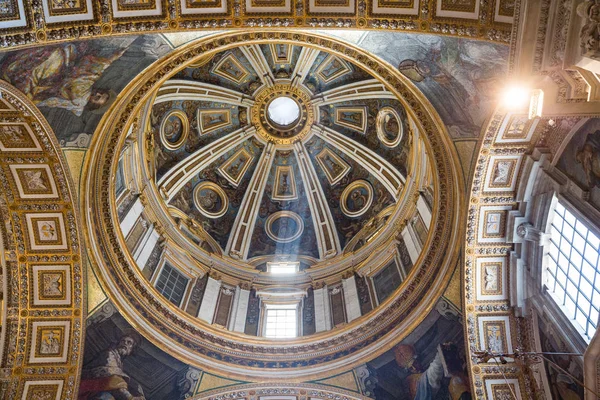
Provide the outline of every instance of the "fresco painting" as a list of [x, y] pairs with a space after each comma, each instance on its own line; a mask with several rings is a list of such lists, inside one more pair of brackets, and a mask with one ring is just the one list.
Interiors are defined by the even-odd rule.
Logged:
[[558, 161], [556, 167], [572, 179], [583, 189], [589, 192], [589, 202], [598, 209], [600, 210], [600, 118], [594, 118], [585, 122], [573, 136], [565, 148]]
[[194, 382], [186, 381], [187, 372], [192, 368], [170, 356], [149, 342], [134, 330], [116, 310], [112, 303], [106, 301], [102, 307], [88, 318], [84, 358], [78, 400], [148, 400], [183, 399]]
[[[142, 70], [171, 49], [160, 36], [150, 36], [146, 35], [82, 41], [0, 54], [0, 79], [7, 81], [27, 95], [38, 107], [48, 121], [63, 147], [88, 147], [91, 141], [91, 137], [101, 118], [116, 99], [119, 92]], [[21, 68], [28, 64], [30, 68]]]
[[498, 93], [507, 71], [508, 47], [501, 45], [478, 41], [428, 35], [414, 35], [386, 32], [369, 32], [359, 41], [359, 46], [375, 54], [396, 67], [420, 89], [437, 110], [453, 138], [477, 137], [485, 120], [494, 109]]
[[466, 367], [463, 330], [458, 313], [447, 313], [441, 314], [435, 309], [425, 319], [410, 335], [399, 344], [382, 355], [367, 363], [369, 370], [374, 373], [377, 378], [373, 397], [378, 400], [440, 400], [445, 399], [467, 400], [472, 399]]

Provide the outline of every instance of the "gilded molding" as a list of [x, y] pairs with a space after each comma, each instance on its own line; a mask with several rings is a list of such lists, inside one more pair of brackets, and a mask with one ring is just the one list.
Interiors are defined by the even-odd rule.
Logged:
[[[286, 31], [261, 31], [218, 35], [186, 45], [170, 56], [158, 62], [149, 70], [130, 84], [103, 119], [93, 140], [90, 156], [86, 161], [84, 177], [87, 186], [81, 207], [94, 211], [86, 216], [85, 235], [92, 251], [93, 265], [119, 311], [135, 324], [142, 334], [170, 354], [204, 370], [224, 370], [232, 376], [242, 376], [246, 379], [298, 381], [317, 375], [326, 369], [330, 372], [343, 368], [349, 368], [386, 351], [407, 335], [426, 315], [425, 310], [441, 295], [458, 255], [459, 247], [457, 242], [463, 230], [457, 226], [460, 212], [459, 188], [461, 184], [456, 159], [443, 125], [431, 106], [414, 86], [389, 65], [356, 48], [322, 36]], [[265, 339], [224, 332], [187, 315], [171, 305], [149, 286], [135, 265], [131, 255], [123, 252], [123, 239], [119, 232], [114, 193], [114, 182], [110, 179], [117, 167], [119, 150], [124, 140], [124, 134], [137, 112], [162, 84], [177, 71], [196, 61], [200, 57], [223, 51], [240, 45], [270, 43], [274, 40], [326, 50], [347, 61], [357, 64], [379, 78], [404, 103], [410, 115], [419, 125], [427, 140], [435, 167], [436, 203], [433, 214], [437, 216], [432, 225], [426, 253], [422, 254], [405, 285], [375, 311], [335, 330], [297, 339], [284, 345]]]
[[4, 82], [0, 81], [0, 205], [0, 216], [5, 223], [0, 225], [1, 244], [3, 248], [2, 273], [7, 283], [4, 292], [4, 303], [7, 309], [3, 310], [0, 386], [0, 397], [10, 399], [32, 398], [34, 392], [51, 398], [72, 399], [77, 392], [78, 380], [82, 359], [82, 347], [84, 328], [86, 279], [81, 263], [81, 245], [79, 219], [74, 202], [73, 184], [70, 179], [67, 165], [53, 132], [37, 108], [18, 90]]

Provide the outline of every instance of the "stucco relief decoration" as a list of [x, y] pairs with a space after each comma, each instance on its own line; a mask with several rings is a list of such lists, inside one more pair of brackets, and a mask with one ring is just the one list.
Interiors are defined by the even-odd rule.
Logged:
[[580, 32], [580, 43], [582, 56], [600, 60], [600, 2], [597, 0], [588, 0], [578, 5], [577, 10], [578, 15], [584, 20], [584, 24]]
[[53, 133], [40, 113], [26, 96], [10, 85], [0, 81], [0, 97], [4, 106], [0, 108], [0, 217], [4, 222], [0, 227], [5, 258], [1, 274], [8, 286], [3, 299], [7, 313], [2, 314], [3, 348], [8, 350], [1, 355], [2, 374], [0, 378], [2, 390], [0, 396], [11, 399], [72, 399], [76, 389], [81, 360], [82, 320], [84, 316], [83, 301], [85, 281], [82, 272], [78, 220], [64, 160]]

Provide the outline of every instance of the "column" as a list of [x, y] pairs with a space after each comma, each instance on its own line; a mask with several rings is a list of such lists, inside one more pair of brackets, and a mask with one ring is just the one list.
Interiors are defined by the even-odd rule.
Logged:
[[144, 208], [139, 197], [138, 197], [135, 202], [132, 206], [123, 220], [120, 224], [123, 235], [126, 237], [129, 233], [135, 224], [138, 218], [141, 214]]
[[229, 324], [228, 329], [231, 331], [244, 333], [248, 308], [250, 291], [248, 290], [242, 289], [238, 286], [235, 293], [234, 302], [232, 306], [232, 313]]
[[343, 292], [345, 302], [347, 321], [350, 322], [355, 319], [361, 316], [360, 303], [359, 301], [356, 283], [354, 275], [349, 278], [342, 280]]
[[320, 332], [324, 331], [331, 330], [331, 314], [329, 300], [328, 289], [326, 285], [322, 288], [314, 290], [315, 308], [315, 318], [316, 332]]
[[221, 286], [221, 282], [209, 277], [202, 302], [199, 310], [198, 317], [199, 318], [211, 324], [213, 320], [219, 295], [219, 291]]

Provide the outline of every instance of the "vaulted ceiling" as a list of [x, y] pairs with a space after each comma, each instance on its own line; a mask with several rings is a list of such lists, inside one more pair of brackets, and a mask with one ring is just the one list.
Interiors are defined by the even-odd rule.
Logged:
[[[371, 225], [382, 225], [402, 202], [414, 129], [402, 104], [383, 84], [361, 68], [330, 53], [301, 46], [273, 43], [238, 47], [219, 53], [177, 73], [159, 89], [150, 116], [153, 139], [154, 178], [157, 186], [174, 215], [184, 214], [209, 234], [218, 253], [248, 261], [263, 268], [266, 260], [302, 260], [303, 269], [321, 260], [343, 255], [349, 244], [354, 251], [359, 247], [355, 237], [363, 228], [362, 242], [373, 240], [383, 229], [372, 231]], [[291, 99], [299, 111], [298, 120], [286, 128], [271, 119], [269, 106], [278, 98]]]

